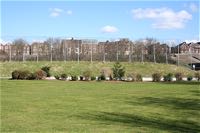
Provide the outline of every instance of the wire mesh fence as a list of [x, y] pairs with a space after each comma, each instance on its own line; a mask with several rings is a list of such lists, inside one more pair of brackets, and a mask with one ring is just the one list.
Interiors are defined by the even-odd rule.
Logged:
[[[9, 42], [0, 45], [0, 60], [3, 61], [51, 61], [49, 62], [56, 61], [90, 61], [90, 62], [97, 61], [108, 62], [112, 61], [131, 62], [143, 62], [166, 63], [177, 63], [179, 66], [179, 53], [183, 52], [183, 49], [180, 49], [179, 44], [180, 42], [172, 40], [162, 41], [162, 42], [152, 38], [149, 38], [137, 40], [131, 40], [127, 38], [107, 39], [108, 40], [99, 39], [99, 40], [92, 38], [93, 39], [75, 38], [65, 38], [59, 37], [61, 38], [49, 38], [42, 41], [34, 41], [28, 42], [24, 39], [16, 39], [11, 42]], [[194, 44], [195, 48], [191, 47], [187, 50], [185, 47], [185, 51], [189, 53], [190, 51], [190, 56], [192, 56], [191, 52], [192, 53], [196, 53], [197, 57], [200, 52], [200, 48], [198, 43]], [[173, 59], [174, 56], [177, 59]]]

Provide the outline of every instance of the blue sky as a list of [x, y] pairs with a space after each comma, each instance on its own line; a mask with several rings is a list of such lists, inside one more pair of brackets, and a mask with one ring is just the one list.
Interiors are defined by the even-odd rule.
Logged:
[[129, 38], [133, 40], [149, 37], [155, 38], [159, 40], [172, 40], [176, 39], [181, 40], [199, 40], [199, 1], [126, 1], [43, 1], [13, 1], [1, 1], [1, 40], [10, 41], [17, 38], [23, 38], [30, 41], [35, 40], [42, 40], [48, 37], [63, 37], [71, 38], [69, 37], [82, 38], [95, 38], [101, 40], [123, 38]]

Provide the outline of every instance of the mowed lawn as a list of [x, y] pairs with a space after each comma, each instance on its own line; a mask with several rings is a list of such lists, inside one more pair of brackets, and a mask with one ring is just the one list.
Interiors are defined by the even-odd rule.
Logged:
[[118, 82], [84, 82], [62, 81], [33, 81], [1, 80], [1, 132], [31, 133], [32, 132], [51, 133], [55, 132], [62, 133], [73, 132], [88, 133], [102, 133], [106, 132], [111, 133], [121, 132], [119, 133], [150, 132], [154, 133], [159, 132], [165, 133], [180, 132], [196, 133], [200, 131], [200, 84], [196, 82], [170, 83], [140, 83]]

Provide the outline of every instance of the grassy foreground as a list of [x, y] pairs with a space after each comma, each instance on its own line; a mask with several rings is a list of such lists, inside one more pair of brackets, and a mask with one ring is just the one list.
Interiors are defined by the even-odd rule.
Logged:
[[[54, 75], [65, 73], [67, 74], [80, 75], [86, 70], [88, 70], [88, 69], [92, 71], [93, 76], [97, 76], [100, 75], [101, 70], [104, 69], [111, 70], [112, 67], [115, 62], [105, 62], [107, 63], [99, 62], [95, 62], [91, 63], [86, 61], [81, 61], [79, 64], [75, 61], [64, 62], [62, 61], [54, 61], [51, 63], [48, 61], [44, 61], [34, 62], [28, 61], [26, 62], [0, 62], [0, 76], [3, 77], [9, 77], [11, 76], [11, 72], [17, 69], [24, 70], [28, 70], [33, 72], [39, 69], [44, 66], [51, 66], [51, 74]], [[193, 71], [188, 68], [180, 66], [178, 67], [175, 65], [165, 64], [161, 64], [157, 63], [157, 64], [146, 62], [144, 64], [139, 62], [130, 63], [126, 62], [122, 62], [122, 65], [125, 66], [126, 72], [126, 74], [134, 73], [138, 73], [143, 75], [141, 76], [151, 76], [153, 73], [158, 72], [163, 74], [180, 72], [187, 76], [188, 74], [192, 74], [193, 76], [194, 71]]]
[[92, 82], [40, 81], [27, 81], [1, 80], [1, 132], [31, 133], [32, 132], [51, 133], [56, 132], [60, 133], [73, 132], [83, 132], [100, 133], [107, 132], [112, 133], [121, 132], [125, 133], [140, 132], [153, 132], [151, 133], [160, 132], [165, 133], [178, 132], [186, 132], [195, 133], [200, 132], [200, 84], [196, 82], [172, 83], [137, 83], [115, 82]]

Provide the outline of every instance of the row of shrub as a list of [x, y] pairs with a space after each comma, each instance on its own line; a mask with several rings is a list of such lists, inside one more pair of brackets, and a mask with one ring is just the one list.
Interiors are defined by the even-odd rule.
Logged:
[[[67, 75], [66, 73], [54, 75], [54, 77], [58, 80], [68, 80], [75, 81], [80, 80], [80, 81], [99, 80], [97, 81], [106, 80], [111, 80], [130, 81], [134, 81], [141, 82], [142, 80], [142, 76], [141, 74], [129, 73], [131, 74], [126, 74], [126, 78], [125, 75], [125, 68], [118, 62], [116, 62], [113, 67], [112, 70], [112, 72], [106, 72], [109, 70], [103, 70], [101, 71], [99, 76], [95, 77], [97, 76], [92, 75], [92, 71], [88, 69], [89, 70], [84, 71], [81, 76], [79, 76], [72, 74]], [[50, 71], [50, 67], [48, 66], [44, 66], [39, 70], [35, 72], [31, 73], [30, 71], [26, 70], [16, 70], [12, 72], [12, 79], [31, 80], [37, 79], [37, 80], [41, 79], [45, 79], [47, 77], [51, 77]], [[175, 76], [177, 82], [183, 80], [183, 74], [179, 72], [174, 74], [170, 73], [163, 75], [160, 73], [156, 73], [152, 74], [153, 83], [154, 82], [160, 82], [163, 77], [163, 81], [169, 82], [172, 81]], [[199, 82], [200, 78], [200, 73], [198, 72], [193, 76], [191, 75], [187, 76], [187, 80], [190, 81], [195, 77]]]
[[[113, 78], [111, 74], [109, 77], [104, 76], [106, 75], [101, 74], [101, 75], [96, 77], [94, 76], [78, 76], [74, 75], [68, 76], [65, 74], [60, 74], [62, 75], [57, 75], [54, 77], [58, 80], [67, 80], [76, 81], [78, 80], [83, 81], [87, 81], [91, 80], [91, 81], [95, 80], [102, 81], [100, 80], [118, 81], [118, 80], [122, 81], [126, 81], [135, 82], [133, 81], [139, 82], [143, 81], [142, 76], [141, 74], [128, 74], [125, 79], [125, 77], [119, 78], [121, 79], [117, 78]], [[168, 82], [174, 81], [173, 80], [174, 77], [176, 80], [177, 81], [182, 81], [183, 79], [183, 74], [181, 73], [174, 73], [176, 74], [169, 73], [165, 75], [161, 76], [163, 75], [159, 73], [156, 73], [152, 74], [152, 81], [155, 82], [160, 82], [163, 78], [163, 81]], [[199, 82], [200, 78], [200, 73], [196, 72], [194, 76]], [[193, 78], [192, 74], [191, 76], [190, 74], [187, 78], [188, 81], [191, 81]]]
[[66, 80], [77, 81], [78, 80], [83, 81], [87, 81], [92, 80], [90, 81], [97, 80], [106, 80], [106, 79], [105, 75], [102, 74], [99, 76], [98, 77], [92, 76], [89, 74], [88, 73], [90, 72], [87, 71], [85, 72], [84, 73], [84, 74], [80, 76], [73, 75], [67, 76], [67, 74], [64, 74], [66, 73], [59, 75], [55, 75], [55, 77], [54, 75], [55, 79], [60, 80]]
[[[173, 81], [173, 77], [177, 78], [176, 79], [176, 81], [182, 81], [183, 79], [183, 74], [179, 72], [178, 73], [172, 74], [173, 73], [169, 73], [166, 75], [162, 76], [161, 73], [156, 73], [152, 74], [153, 83], [154, 82], [160, 82], [163, 76], [163, 81], [169, 82]], [[198, 72], [196, 72], [194, 76], [199, 82], [200, 80], [200, 73]], [[187, 78], [188, 81], [192, 81], [193, 77], [193, 75], [188, 75]]]
[[55, 79], [59, 80], [63, 80], [78, 81], [76, 80], [83, 81], [95, 81], [93, 80], [102, 81], [106, 80], [113, 81], [136, 81], [141, 82], [142, 80], [142, 75], [138, 74], [136, 76], [132, 75], [130, 76], [132, 77], [124, 78], [123, 77], [120, 79], [111, 77], [113, 76], [111, 75], [108, 77], [106, 77], [106, 76], [102, 74], [98, 76], [93, 76], [89, 77], [88, 75], [88, 77], [82, 76], [71, 75], [67, 76], [66, 74], [60, 74], [62, 75], [57, 75], [53, 76], [55, 77]]

